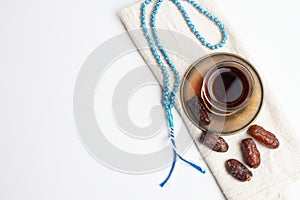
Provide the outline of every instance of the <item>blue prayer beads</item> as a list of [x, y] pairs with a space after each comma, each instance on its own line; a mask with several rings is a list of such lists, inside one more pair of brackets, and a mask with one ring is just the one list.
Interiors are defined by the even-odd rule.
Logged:
[[[162, 187], [167, 183], [174, 169], [177, 157], [181, 160], [185, 162], [204, 174], [206, 172], [200, 167], [186, 160], [177, 153], [176, 148], [174, 132], [174, 125], [172, 111], [173, 106], [174, 108], [176, 94], [178, 91], [180, 83], [180, 75], [175, 66], [171, 60], [167, 52], [163, 46], [159, 38], [156, 26], [156, 17], [158, 12], [161, 5], [164, 0], [157, 0], [150, 16], [150, 24], [154, 40], [152, 38], [147, 27], [146, 16], [146, 7], [155, 0], [147, 0], [141, 4], [141, 26], [144, 34], [147, 40], [154, 58], [161, 69], [163, 74], [163, 93], [162, 104], [165, 109], [169, 127], [170, 127], [170, 141], [173, 147], [174, 156], [173, 161], [170, 172], [167, 177], [160, 185]], [[212, 45], [212, 44], [206, 41], [206, 40], [200, 33], [196, 28], [185, 9], [182, 5], [178, 0], [169, 0], [175, 4], [183, 16], [185, 20], [191, 31], [200, 42], [204, 46], [212, 50], [214, 50], [223, 47], [226, 42], [227, 38], [227, 33], [224, 26], [219, 19], [214, 16], [209, 12], [205, 10], [193, 0], [184, 0], [190, 4], [199, 11], [199, 13], [204, 15], [210, 20], [218, 26], [222, 35], [221, 41], [217, 44]], [[169, 86], [169, 74], [158, 52], [157, 47], [164, 58], [167, 64], [173, 73], [175, 78], [175, 80], [172, 91], [170, 91]]]

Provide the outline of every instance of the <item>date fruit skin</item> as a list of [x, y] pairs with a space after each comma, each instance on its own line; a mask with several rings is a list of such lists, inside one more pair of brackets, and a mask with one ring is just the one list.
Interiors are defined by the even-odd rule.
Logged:
[[217, 152], [227, 152], [229, 147], [229, 146], [225, 140], [221, 137], [215, 134], [207, 132], [203, 132], [200, 137], [199, 140], [199, 142], [203, 144], [209, 148]]
[[195, 95], [195, 96], [188, 100], [186, 103], [187, 106], [194, 119], [199, 122], [199, 124], [209, 125], [211, 121], [211, 115], [210, 111], [206, 108], [202, 99], [200, 96], [201, 95]]
[[252, 173], [247, 167], [237, 160], [235, 159], [230, 159], [225, 162], [225, 166], [228, 173], [230, 174], [235, 178], [243, 182], [248, 181], [250, 181], [252, 177]]
[[257, 168], [260, 164], [261, 161], [260, 156], [260, 152], [259, 152], [253, 139], [251, 138], [246, 138], [241, 141], [241, 147], [242, 153], [244, 160], [249, 167], [253, 168]]
[[278, 147], [280, 143], [279, 142], [279, 141], [274, 134], [266, 130], [262, 127], [257, 125], [252, 125], [248, 130], [248, 134], [252, 136], [254, 138], [259, 142], [265, 146], [269, 148], [274, 149]]

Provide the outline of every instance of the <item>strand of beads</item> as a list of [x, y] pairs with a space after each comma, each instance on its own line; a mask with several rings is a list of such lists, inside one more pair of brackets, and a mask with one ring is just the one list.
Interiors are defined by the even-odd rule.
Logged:
[[218, 26], [222, 35], [222, 40], [217, 44], [213, 45], [210, 43], [206, 41], [206, 40], [199, 32], [195, 27], [195, 26], [190, 18], [188, 14], [182, 5], [178, 0], [171, 0], [177, 7], [178, 9], [182, 14], [191, 31], [202, 44], [204, 46], [205, 46], [210, 49], [213, 50], [223, 47], [227, 40], [227, 33], [224, 26], [219, 19], [214, 16], [208, 11], [204, 9], [198, 4], [193, 0], [184, 0], [190, 4], [199, 11], [199, 13], [204, 15], [210, 20]]
[[[203, 173], [206, 173], [199, 166], [185, 159], [177, 153], [176, 149], [173, 118], [172, 111], [175, 101], [175, 97], [179, 87], [180, 81], [180, 76], [176, 68], [172, 62], [167, 52], [163, 46], [159, 38], [156, 26], [156, 17], [163, 0], [158, 0], [155, 5], [151, 15], [151, 25], [154, 42], [151, 36], [147, 27], [146, 18], [146, 7], [155, 0], [147, 0], [141, 4], [141, 26], [146, 37], [152, 53], [162, 71], [163, 77], [163, 96], [162, 103], [165, 109], [169, 127], [170, 129], [170, 141], [172, 145], [174, 154], [173, 161], [170, 171], [167, 177], [160, 185], [162, 187], [166, 184], [170, 177], [174, 169], [177, 157], [181, 160]], [[202, 14], [206, 16], [215, 23], [219, 27], [222, 34], [222, 39], [220, 43], [215, 45], [212, 45], [206, 41], [196, 29], [183, 6], [176, 0], [171, 0], [177, 7], [184, 17], [185, 20], [192, 32], [199, 40], [203, 45], [212, 50], [222, 47], [225, 43], [227, 39], [226, 31], [223, 24], [215, 17], [192, 0], [185, 0], [191, 4]], [[158, 52], [156, 46], [159, 50], [162, 55], [163, 55], [164, 59], [173, 73], [175, 78], [173, 89], [170, 93], [169, 84], [169, 74]]]

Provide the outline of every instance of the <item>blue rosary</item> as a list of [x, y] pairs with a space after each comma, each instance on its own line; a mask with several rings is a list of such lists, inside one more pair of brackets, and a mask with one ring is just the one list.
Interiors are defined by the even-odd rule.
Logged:
[[[173, 149], [174, 156], [171, 168], [169, 173], [165, 180], [159, 185], [162, 187], [165, 185], [171, 176], [174, 169], [177, 157], [181, 160], [193, 167], [202, 173], [206, 172], [199, 166], [185, 159], [177, 153], [176, 148], [174, 132], [174, 127], [172, 111], [175, 101], [175, 97], [180, 85], [180, 76], [176, 68], [172, 62], [168, 54], [161, 43], [157, 32], [156, 25], [156, 17], [163, 0], [158, 0], [155, 4], [153, 11], [152, 11], [150, 24], [152, 29], [152, 33], [154, 40], [154, 42], [152, 38], [147, 27], [146, 18], [146, 7], [155, 0], [147, 0], [141, 4], [141, 26], [143, 30], [144, 34], [147, 39], [152, 53], [162, 71], [164, 79], [163, 82], [163, 93], [162, 104], [165, 110], [168, 123], [170, 130], [170, 141], [172, 145]], [[182, 14], [191, 31], [204, 46], [212, 50], [214, 50], [223, 47], [227, 39], [227, 34], [224, 26], [219, 20], [206, 10], [205, 10], [193, 0], [184, 0], [189, 3], [201, 13], [218, 26], [222, 35], [222, 39], [220, 43], [213, 45], [205, 40], [205, 39], [199, 32], [195, 27], [189, 16], [184, 8], [181, 3], [177, 0], [169, 0], [176, 5], [178, 9]], [[169, 74], [158, 52], [157, 47], [164, 58], [164, 59], [172, 71], [175, 77], [175, 80], [172, 91], [169, 90]]]

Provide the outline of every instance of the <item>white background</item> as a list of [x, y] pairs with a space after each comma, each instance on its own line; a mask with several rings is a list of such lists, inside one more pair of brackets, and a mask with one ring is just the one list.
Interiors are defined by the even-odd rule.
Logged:
[[[1, 93], [0, 116], [1, 121], [0, 130], [0, 200], [77, 199], [192, 199], [222, 199], [223, 197], [211, 174], [200, 176], [192, 169], [178, 162], [176, 171], [167, 187], [162, 189], [157, 185], [165, 176], [169, 169], [146, 175], [133, 175], [116, 172], [98, 163], [83, 147], [77, 134], [73, 118], [72, 99], [75, 80], [81, 66], [89, 54], [104, 41], [125, 31], [117, 15], [119, 10], [135, 2], [132, 0], [110, 1], [96, 0], [48, 0], [0, 0], [0, 89]], [[264, 1], [254, 0], [249, 1], [227, 0], [217, 1], [224, 13], [235, 28], [248, 51], [263, 68], [262, 72], [282, 106], [291, 124], [296, 127], [299, 119], [299, 64], [300, 29], [299, 24], [300, 17], [299, 4], [297, 0], [274, 1], [268, 0]], [[290, 189], [294, 200], [300, 195], [296, 188], [300, 186], [299, 181]], [[195, 149], [191, 148], [187, 155], [192, 157], [199, 154]]]

